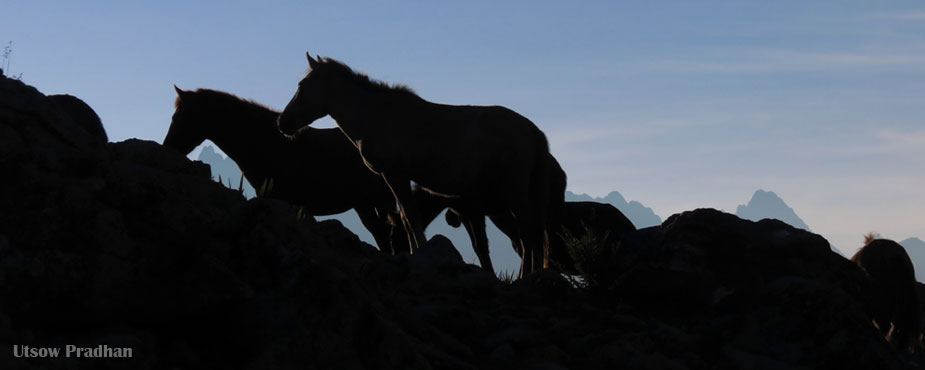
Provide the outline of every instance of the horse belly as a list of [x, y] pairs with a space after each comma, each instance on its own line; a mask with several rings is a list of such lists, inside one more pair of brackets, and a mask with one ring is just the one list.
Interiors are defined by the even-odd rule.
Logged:
[[412, 181], [431, 192], [446, 196], [462, 196], [472, 193], [473, 184], [471, 180], [477, 176], [464, 169], [449, 167], [441, 168], [417, 168], [410, 176]]

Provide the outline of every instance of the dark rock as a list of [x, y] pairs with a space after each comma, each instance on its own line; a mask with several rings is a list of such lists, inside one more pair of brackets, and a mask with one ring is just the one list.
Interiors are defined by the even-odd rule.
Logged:
[[550, 269], [537, 271], [522, 278], [513, 283], [511, 289], [513, 293], [520, 294], [523, 299], [544, 301], [565, 299], [574, 292], [574, 286], [559, 273]]
[[89, 134], [95, 144], [100, 145], [107, 143], [108, 139], [106, 132], [99, 117], [93, 109], [82, 100], [71, 95], [64, 94], [58, 95], [49, 95], [48, 99], [54, 103], [60, 112], [64, 113], [67, 117], [61, 117], [58, 119], [69, 119], [74, 122]]
[[494, 363], [496, 363], [502, 366], [512, 364], [516, 362], [517, 357], [512, 347], [509, 343], [503, 343], [494, 349], [491, 353], [489, 359]]
[[544, 334], [535, 328], [529, 327], [513, 327], [494, 334], [484, 339], [484, 344], [488, 347], [495, 348], [500, 345], [505, 344], [509, 344], [516, 347], [520, 347], [527, 346], [531, 344], [540, 343], [544, 342], [543, 338]]
[[459, 266], [464, 265], [463, 259], [457, 250], [450, 241], [449, 239], [442, 235], [436, 235], [429, 240], [419, 249], [414, 252], [413, 259], [427, 259], [427, 263], [438, 266]]

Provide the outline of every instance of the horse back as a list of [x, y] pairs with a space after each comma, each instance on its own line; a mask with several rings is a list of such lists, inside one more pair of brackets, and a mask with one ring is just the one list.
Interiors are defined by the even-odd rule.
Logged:
[[[430, 103], [428, 108], [408, 117], [409, 121], [393, 125], [401, 132], [379, 133], [379, 137], [391, 136], [394, 140], [363, 143], [363, 156], [373, 162], [399, 163], [419, 185], [437, 193], [480, 197], [486, 194], [512, 194], [506, 188], [524, 189], [530, 182], [530, 174], [537, 165], [544, 165], [548, 154], [548, 144], [544, 134], [528, 119], [507, 108], [499, 106], [459, 106]], [[388, 156], [394, 157], [390, 160], [377, 160]], [[508, 200], [503, 197], [494, 201], [501, 202]]]

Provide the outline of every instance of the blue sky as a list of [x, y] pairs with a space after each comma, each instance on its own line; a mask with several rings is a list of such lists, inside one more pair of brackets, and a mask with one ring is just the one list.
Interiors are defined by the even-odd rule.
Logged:
[[614, 189], [653, 208], [663, 218], [686, 209], [710, 207], [733, 211], [759, 188], [777, 192], [812, 228], [848, 254], [859, 246], [862, 234], [872, 230], [895, 239], [925, 235], [925, 103], [925, 5], [912, 1], [874, 2], [866, 1], [810, 2], [801, 1], [585, 2], [568, 7], [563, 2], [320, 2], [229, 2], [209, 4], [174, 1], [142, 2], [68, 2], [5, 0], [0, 42], [14, 42], [10, 71], [46, 93], [70, 93], [87, 101], [100, 115], [112, 141], [133, 137], [161, 141], [168, 127], [175, 95], [172, 86], [218, 88], [280, 108], [287, 104], [306, 66], [304, 51], [334, 57], [378, 79], [407, 84], [426, 99], [446, 104], [502, 104], [528, 117], [547, 133], [553, 151], [569, 174], [569, 190], [601, 196]]

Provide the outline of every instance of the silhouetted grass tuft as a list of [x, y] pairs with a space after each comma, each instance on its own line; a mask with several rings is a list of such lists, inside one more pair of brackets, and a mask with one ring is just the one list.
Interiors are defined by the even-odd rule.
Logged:
[[497, 278], [502, 282], [506, 284], [512, 284], [516, 279], [518, 274], [514, 271], [510, 271], [502, 270], [497, 273]]
[[272, 178], [268, 178], [270, 179], [265, 179], [263, 183], [257, 193], [258, 198], [259, 197], [269, 197], [272, 192], [274, 184], [274, 179]]

